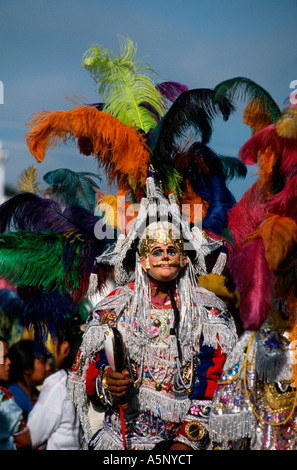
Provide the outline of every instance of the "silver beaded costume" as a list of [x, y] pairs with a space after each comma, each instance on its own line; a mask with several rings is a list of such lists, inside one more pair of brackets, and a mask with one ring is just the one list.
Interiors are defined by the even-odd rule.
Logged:
[[[117, 289], [95, 307], [88, 322], [77, 362], [70, 376], [68, 386], [69, 396], [77, 407], [84, 429], [86, 445], [91, 440], [93, 449], [123, 449], [119, 414], [115, 410], [108, 392], [103, 388], [100, 373], [96, 380], [96, 390], [106, 408], [104, 421], [101, 429], [93, 436], [90, 414], [90, 404], [86, 391], [86, 379], [89, 367], [103, 348], [104, 333], [108, 322], [114, 324], [122, 334], [127, 351], [131, 368], [135, 367], [134, 386], [128, 393], [129, 412], [125, 413], [126, 440], [129, 449], [151, 449], [160, 441], [175, 439], [197, 449], [211, 447], [207, 432], [209, 411], [211, 407], [211, 398], [200, 397], [196, 399], [192, 390], [200, 385], [196, 370], [201, 360], [202, 344], [204, 349], [220, 350], [222, 355], [228, 355], [232, 351], [237, 339], [233, 318], [226, 310], [224, 303], [212, 293], [197, 286], [196, 278], [197, 274], [206, 273], [205, 256], [221, 243], [207, 240], [201, 231], [199, 235], [200, 239], [191, 232], [181, 219], [177, 205], [171, 200], [167, 201], [155, 185], [153, 177], [149, 177], [147, 183], [147, 199], [142, 201], [139, 213], [127, 236], [120, 237], [113, 254]], [[175, 298], [180, 312], [179, 339], [181, 357], [179, 357], [176, 338], [170, 332], [173, 325], [173, 307], [158, 309], [151, 304], [151, 289], [149, 279], [141, 267], [139, 254], [135, 253], [135, 265], [129, 270], [124, 262], [128, 251], [134, 241], [140, 239], [140, 228], [147, 217], [148, 211], [153, 215], [161, 215], [163, 208], [172, 219], [180, 223], [184, 239], [190, 241], [192, 250], [196, 253], [193, 263], [187, 255], [187, 264], [176, 279]], [[214, 268], [218, 271], [219, 261]]]

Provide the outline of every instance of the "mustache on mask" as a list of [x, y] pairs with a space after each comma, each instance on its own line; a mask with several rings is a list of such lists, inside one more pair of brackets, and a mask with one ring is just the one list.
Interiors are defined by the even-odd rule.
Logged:
[[172, 260], [168, 260], [170, 261], [160, 261], [153, 263], [153, 267], [159, 267], [163, 266], [168, 265], [172, 267], [180, 267], [180, 263], [178, 261]]

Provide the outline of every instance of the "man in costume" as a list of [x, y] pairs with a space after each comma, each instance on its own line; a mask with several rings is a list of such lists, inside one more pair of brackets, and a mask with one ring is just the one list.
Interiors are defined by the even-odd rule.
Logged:
[[[296, 266], [297, 217], [296, 204], [296, 161], [297, 117], [296, 108], [288, 108], [278, 113], [274, 120], [269, 120], [269, 112], [261, 112], [255, 100], [246, 113], [255, 130], [254, 134], [241, 149], [240, 156], [243, 161], [250, 164], [259, 164], [259, 178], [229, 214], [229, 226], [233, 235], [235, 250], [226, 264], [236, 286], [240, 291], [240, 316], [245, 331], [227, 361], [214, 398], [210, 421], [210, 433], [218, 448], [252, 450], [297, 450], [296, 429], [296, 386], [297, 382], [296, 367], [296, 313], [297, 309]], [[259, 127], [261, 117], [263, 126]]]
[[[236, 333], [233, 320], [222, 301], [205, 289], [197, 287], [196, 275], [205, 270], [205, 257], [221, 244], [205, 238], [202, 232], [198, 232], [198, 227], [192, 232], [183, 222], [177, 206], [173, 199], [167, 199], [155, 185], [153, 175], [147, 178], [147, 198], [142, 199], [139, 213], [127, 234], [119, 238], [113, 256], [116, 280], [119, 287], [97, 305], [88, 319], [81, 349], [68, 381], [69, 395], [79, 411], [84, 430], [86, 443], [93, 449], [141, 450], [152, 449], [157, 445], [169, 449], [207, 449], [210, 445], [208, 433], [208, 417], [212, 399], [226, 356], [236, 344]], [[106, 336], [111, 334], [110, 326], [121, 332], [126, 353], [124, 367], [117, 371], [108, 363], [109, 351], [104, 347]], [[92, 411], [95, 406], [105, 410], [103, 426], [94, 434]]]
[[[221, 252], [211, 273], [221, 274], [226, 256], [226, 247], [223, 242], [228, 210], [236, 203], [225, 182], [235, 176], [246, 176], [245, 167], [235, 159], [218, 155], [207, 146], [212, 134], [212, 121], [216, 116], [227, 120], [234, 108], [229, 98], [221, 98], [210, 89], [190, 89], [176, 82], [155, 83], [151, 77], [151, 70], [143, 61], [135, 60], [136, 48], [129, 38], [123, 40], [120, 54], [116, 56], [108, 49], [97, 46], [87, 51], [84, 64], [100, 87], [101, 104], [76, 106], [73, 110], [35, 113], [27, 137], [28, 148], [38, 162], [42, 162], [48, 150], [59, 142], [76, 139], [81, 154], [94, 156], [105, 171], [108, 183], [117, 185], [118, 193], [114, 200], [124, 195], [130, 203], [141, 203], [138, 214], [127, 234], [121, 233], [121, 226], [114, 228], [120, 233], [110, 265], [114, 266], [117, 288], [95, 308], [88, 321], [80, 354], [69, 381], [69, 394], [79, 410], [87, 444], [102, 424], [102, 408], [106, 411], [103, 428], [92, 442], [93, 448], [142, 448], [151, 448], [163, 441], [175, 441], [194, 448], [208, 447], [207, 418], [210, 402], [226, 355], [233, 347], [236, 337], [233, 321], [220, 300], [206, 290], [197, 287], [197, 278], [208, 274], [209, 255]], [[67, 169], [58, 169], [44, 176], [50, 187], [50, 199], [26, 192], [19, 194], [3, 205], [0, 211], [1, 228], [0, 253], [6, 261], [0, 267], [0, 276], [17, 285], [32, 288], [34, 293], [26, 308], [26, 319], [34, 324], [35, 339], [43, 348], [45, 331], [53, 334], [71, 299], [73, 310], [94, 291], [89, 287], [101, 287], [99, 277], [106, 241], [96, 236], [96, 226], [102, 222], [102, 199], [90, 173], [75, 173]], [[126, 363], [116, 372], [121, 374], [128, 367], [130, 380], [105, 372], [109, 365], [104, 352], [105, 338], [109, 321], [121, 331], [126, 351]], [[170, 271], [173, 278], [160, 282], [152, 276], [155, 267], [150, 262], [151, 250], [159, 246], [168, 257], [167, 249], [178, 250], [179, 266], [161, 267]], [[149, 223], [164, 220], [164, 205], [169, 216], [166, 221], [173, 223], [169, 246], [157, 237], [153, 246], [140, 243]], [[110, 383], [116, 379], [124, 380], [124, 393], [129, 381], [134, 381], [127, 392], [128, 407], [123, 421], [123, 408], [114, 401], [117, 383]], [[195, 210], [185, 214], [192, 229], [186, 226], [179, 211], [182, 205], [203, 207], [198, 223]], [[146, 178], [150, 164], [154, 167], [162, 191], [156, 190], [153, 177]], [[171, 298], [162, 305], [164, 286], [172, 286]], [[193, 132], [194, 144], [188, 142], [189, 131]], [[205, 234], [196, 226], [201, 220]], [[176, 225], [183, 237], [174, 235]], [[183, 247], [175, 242], [178, 238], [184, 241]], [[15, 231], [6, 233], [13, 222]]]

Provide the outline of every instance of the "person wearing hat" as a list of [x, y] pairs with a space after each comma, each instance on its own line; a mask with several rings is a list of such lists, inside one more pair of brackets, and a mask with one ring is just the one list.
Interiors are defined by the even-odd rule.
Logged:
[[[153, 177], [148, 177], [147, 186], [148, 197], [143, 199], [137, 217], [127, 234], [119, 237], [113, 255], [117, 288], [94, 308], [88, 320], [81, 347], [68, 381], [68, 392], [79, 412], [83, 428], [86, 448], [97, 450], [203, 449], [211, 448], [207, 427], [211, 401], [227, 355], [236, 343], [237, 337], [233, 319], [226, 309], [225, 304], [211, 292], [197, 285], [197, 274], [206, 272], [205, 258], [218, 244], [204, 235], [196, 226], [194, 232], [184, 224], [174, 201], [164, 197], [157, 187]], [[121, 334], [124, 353], [123, 366], [120, 371], [114, 366], [108, 338], [115, 334], [115, 330]], [[94, 433], [91, 415], [97, 407], [99, 413], [105, 412], [104, 421]]]

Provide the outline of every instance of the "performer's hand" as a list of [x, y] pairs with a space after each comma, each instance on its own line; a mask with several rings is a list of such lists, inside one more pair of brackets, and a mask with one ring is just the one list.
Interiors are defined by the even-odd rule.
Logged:
[[174, 443], [170, 448], [170, 450], [192, 450], [192, 448], [182, 443], [178, 442]]
[[126, 394], [132, 382], [132, 380], [130, 377], [129, 371], [125, 368], [122, 372], [122, 373], [110, 371], [106, 372], [106, 382], [108, 386], [108, 390], [114, 398], [115, 397], [120, 398]]
[[13, 436], [14, 443], [16, 447], [18, 450], [23, 449], [30, 449], [31, 447], [31, 438], [29, 429], [26, 428], [24, 431], [17, 434]]

